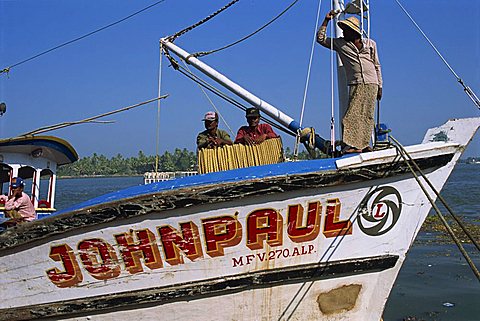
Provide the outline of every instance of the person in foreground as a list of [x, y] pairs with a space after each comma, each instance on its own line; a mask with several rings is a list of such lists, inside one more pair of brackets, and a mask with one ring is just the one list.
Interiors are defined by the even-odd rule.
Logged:
[[277, 138], [278, 136], [273, 130], [269, 124], [259, 124], [260, 120], [260, 113], [259, 109], [255, 108], [247, 108], [246, 111], [246, 118], [249, 126], [243, 126], [238, 130], [236, 138], [235, 143], [247, 144], [248, 145], [260, 144], [266, 140], [273, 138]]
[[23, 192], [24, 188], [24, 183], [22, 179], [18, 177], [14, 177], [11, 182], [10, 188], [11, 186], [12, 194], [8, 197], [1, 195], [0, 198], [1, 200], [5, 201], [5, 212], [6, 216], [12, 219], [16, 223], [26, 222], [35, 220], [36, 216], [35, 210], [30, 198], [27, 194]]
[[213, 148], [220, 147], [224, 145], [232, 145], [233, 143], [228, 133], [224, 130], [218, 129], [218, 114], [212, 111], [208, 111], [205, 115], [203, 120], [206, 130], [198, 134], [197, 139], [197, 149], [208, 148]]
[[350, 17], [344, 20], [339, 21], [338, 25], [343, 31], [343, 37], [331, 39], [326, 36], [327, 26], [336, 13], [333, 9], [326, 16], [317, 34], [317, 42], [327, 48], [331, 48], [333, 43], [333, 48], [338, 54], [345, 68], [346, 76], [349, 88], [349, 100], [348, 107], [342, 121], [342, 133], [343, 141], [346, 145], [343, 149], [343, 153], [354, 153], [372, 151], [369, 145], [372, 131], [374, 127], [374, 112], [376, 99], [380, 100], [382, 96], [382, 74], [375, 41], [368, 39], [362, 39], [359, 20], [354, 17]]

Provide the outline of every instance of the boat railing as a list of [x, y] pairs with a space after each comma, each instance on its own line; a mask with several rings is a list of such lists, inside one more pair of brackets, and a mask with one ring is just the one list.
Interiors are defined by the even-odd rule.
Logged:
[[148, 184], [158, 182], [170, 180], [177, 178], [193, 176], [198, 174], [198, 172], [196, 171], [169, 171], [165, 172], [146, 172], [144, 175], [144, 184]]

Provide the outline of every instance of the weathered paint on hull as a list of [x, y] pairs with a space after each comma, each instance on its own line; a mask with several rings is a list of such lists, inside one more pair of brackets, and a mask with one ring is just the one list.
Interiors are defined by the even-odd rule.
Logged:
[[[175, 285], [249, 274], [262, 271], [286, 269], [310, 264], [351, 260], [363, 260], [385, 255], [397, 255], [400, 263], [429, 210], [425, 197], [419, 193], [412, 178], [401, 180], [397, 177], [373, 182], [368, 186], [351, 185], [347, 190], [334, 188], [309, 191], [310, 196], [301, 196], [296, 193], [273, 195], [230, 202], [222, 206], [206, 205], [192, 209], [182, 209], [126, 220], [116, 226], [100, 226], [96, 229], [80, 229], [75, 233], [47, 239], [33, 247], [17, 250], [2, 258], [0, 269], [9, 275], [9, 279], [3, 279], [0, 284], [4, 293], [26, 293], [26, 296], [7, 298], [1, 303], [4, 308], [14, 308], [18, 314], [25, 306], [27, 311], [37, 310], [31, 305], [40, 305], [38, 312], [42, 312], [42, 305], [57, 301], [73, 313], [80, 306], [83, 312], [86, 305], [92, 308], [87, 314], [95, 312], [99, 306], [115, 309], [120, 307], [131, 308], [142, 303], [148, 305], [156, 302], [144, 298], [150, 294], [159, 292], [162, 287], [171, 287], [170, 295], [175, 297]], [[242, 228], [237, 227], [239, 242], [225, 243], [224, 255], [207, 254], [205, 233], [199, 235], [203, 256], [191, 260], [183, 258], [184, 263], [169, 265], [157, 238], [154, 245], [162, 256], [162, 264], [154, 264], [149, 267], [142, 263], [141, 271], [129, 273], [121, 262], [121, 247], [113, 236], [132, 231], [148, 230], [156, 235], [160, 226], [170, 226], [179, 230], [179, 223], [192, 222], [199, 227], [207, 219], [224, 216], [236, 217]], [[394, 265], [382, 268], [382, 272], [376, 272], [376, 265], [366, 269], [350, 267], [343, 278], [339, 272], [326, 275], [329, 279], [322, 279], [323, 269], [319, 268], [317, 281], [313, 289], [306, 291], [309, 299], [302, 303], [298, 318], [306, 313], [313, 319], [319, 316], [318, 303], [313, 304], [320, 293], [347, 286], [356, 285], [361, 289], [350, 311], [335, 311], [330, 313], [333, 319], [372, 310], [372, 304], [383, 306], [400, 265]], [[205, 290], [211, 296], [208, 300], [201, 298], [202, 290], [196, 290], [192, 296], [179, 294], [178, 301], [201, 306], [204, 301], [222, 302], [229, 307], [224, 295], [253, 308], [246, 315], [254, 314], [257, 297], [263, 298], [261, 309], [267, 309], [273, 317], [265, 320], [276, 320], [305, 280], [292, 279], [293, 285], [280, 281], [270, 283], [266, 281], [258, 286], [271, 288], [250, 290], [248, 286], [236, 294], [222, 289], [218, 292]], [[105, 280], [98, 280], [89, 273], [79, 257], [79, 244], [91, 239], [102, 239], [114, 248], [122, 271], [118, 276]], [[359, 201], [379, 187], [389, 187], [401, 196], [401, 201], [396, 194], [387, 195], [383, 202], [387, 199], [394, 203], [393, 207], [385, 208], [384, 221], [387, 227], [370, 236], [360, 227], [361, 217], [356, 218]], [[288, 207], [294, 205], [300, 205], [306, 209], [308, 204], [317, 203], [322, 207], [318, 214], [319, 228], [313, 240], [296, 242], [288, 233]], [[266, 235], [255, 250], [247, 243], [247, 232], [253, 227], [247, 223], [247, 217], [260, 209], [274, 209], [282, 219], [278, 233], [270, 239]], [[73, 250], [82, 281], [70, 286], [58, 287], [47, 277], [47, 271], [55, 268], [59, 271], [66, 270], [61, 261], [49, 257], [52, 249], [65, 244]], [[327, 211], [329, 200], [338, 200], [340, 213], [337, 222], [352, 221], [350, 233], [344, 233], [327, 226]], [[219, 319], [252, 320], [238, 312], [250, 308], [229, 311], [221, 310]], [[106, 295], [120, 295], [136, 290], [135, 295], [124, 300], [118, 298], [112, 302], [105, 300]], [[164, 310], [171, 305], [174, 312], [178, 303], [165, 300]], [[394, 206], [402, 206], [401, 212], [393, 213]], [[169, 319], [180, 320], [173, 311]], [[379, 291], [379, 283], [386, 283], [385, 289]], [[381, 308], [368, 313], [379, 315]], [[376, 191], [371, 195], [372, 200], [379, 195]], [[73, 307], [68, 308], [68, 302], [74, 300]], [[382, 275], [389, 275], [388, 282]], [[395, 214], [398, 221], [393, 222]]]
[[[114, 224], [107, 219], [98, 216], [99, 223], [67, 230], [60, 235], [49, 229], [45, 237], [33, 240], [18, 234], [10, 245], [4, 239], [1, 243], [0, 271], [9, 277], [0, 279], [0, 293], [8, 293], [0, 303], [0, 320], [9, 320], [48, 317], [79, 320], [88, 316], [97, 320], [161, 318], [165, 320], [310, 320], [378, 320], [403, 260], [430, 208], [426, 196], [420, 192], [411, 174], [399, 171], [394, 175], [317, 186], [309, 181], [310, 188], [280, 190], [262, 195], [244, 193], [240, 199], [228, 198], [220, 202], [205, 202], [185, 207], [178, 206], [136, 214], [132, 211], [129, 218], [115, 220]], [[428, 176], [437, 189], [442, 188], [465, 144], [437, 146], [424, 155]], [[57, 223], [81, 217], [83, 211], [94, 213], [95, 207], [59, 216]], [[344, 160], [343, 167], [356, 166], [357, 159]], [[203, 189], [199, 187], [184, 192], [187, 196]], [[164, 204], [161, 193], [149, 197], [158, 198], [158, 204]], [[228, 196], [228, 185], [235, 189], [235, 184], [226, 185], [225, 194], [213, 197]], [[380, 163], [373, 152], [370, 163]], [[300, 176], [293, 181], [302, 183]], [[311, 175], [303, 178], [311, 181]]]
[[[174, 320], [237, 321], [262, 321], [285, 320], [306, 321], [323, 320], [328, 321], [351, 320], [380, 320], [385, 300], [377, 298], [387, 297], [401, 264], [400, 262], [397, 267], [382, 272], [313, 282], [307, 282], [299, 284], [291, 284], [275, 287], [252, 290], [224, 295], [217, 297], [207, 297], [196, 300], [177, 302], [165, 305], [147, 306], [137, 310], [123, 311], [111, 311], [97, 315], [93, 314], [62, 319], [63, 320], [103, 320], [107, 321], [126, 320], [163, 320], [170, 321]], [[325, 295], [331, 294], [336, 289], [340, 289], [338, 293], [326, 298], [328, 308], [326, 309], [319, 303]], [[345, 287], [347, 291], [342, 291]]]

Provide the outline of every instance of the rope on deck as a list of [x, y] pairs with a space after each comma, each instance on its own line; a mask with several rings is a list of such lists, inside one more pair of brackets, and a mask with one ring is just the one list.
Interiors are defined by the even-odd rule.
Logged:
[[281, 138], [274, 138], [263, 141], [263, 143], [256, 145], [245, 145], [241, 144], [227, 145], [221, 147], [210, 149], [206, 148], [198, 150], [198, 172], [202, 174], [220, 171], [271, 164], [275, 164], [283, 162], [283, 151]]

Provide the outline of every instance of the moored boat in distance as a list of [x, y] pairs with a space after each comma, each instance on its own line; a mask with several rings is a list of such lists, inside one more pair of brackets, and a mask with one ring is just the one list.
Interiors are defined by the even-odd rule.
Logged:
[[467, 158], [466, 164], [480, 164], [480, 159], [476, 158], [469, 158], [468, 160]]
[[175, 179], [176, 178], [187, 177], [196, 175], [199, 173], [196, 171], [166, 171], [158, 172], [152, 171], [154, 172], [145, 172], [144, 175], [144, 184], [149, 184], [153, 183], [158, 182]]

